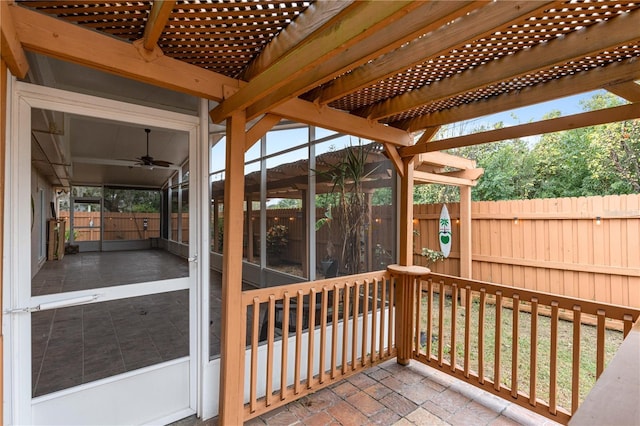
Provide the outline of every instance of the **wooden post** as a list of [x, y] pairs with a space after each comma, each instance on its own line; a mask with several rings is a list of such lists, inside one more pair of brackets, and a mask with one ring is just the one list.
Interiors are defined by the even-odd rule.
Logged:
[[472, 226], [471, 213], [471, 186], [460, 186], [460, 226], [459, 230], [460, 236], [460, 277], [465, 278], [472, 278], [472, 241], [471, 237], [472, 233], [471, 226]]
[[[471, 228], [472, 224], [471, 215], [471, 186], [460, 186], [460, 202], [459, 206], [460, 212], [460, 224], [459, 228], [460, 240], [460, 277], [472, 279], [472, 232]], [[459, 296], [461, 305], [466, 306], [467, 291], [461, 291]]]
[[245, 333], [240, 327], [244, 322], [241, 314], [242, 272], [242, 236], [244, 191], [245, 111], [235, 112], [227, 120], [226, 158], [224, 198], [224, 228], [222, 290], [222, 344], [220, 373], [219, 416], [221, 425], [232, 425], [243, 424], [243, 414], [245, 342], [241, 341]]
[[413, 181], [414, 161], [412, 156], [403, 160], [403, 172], [401, 180], [400, 200], [399, 231], [400, 242], [399, 249], [399, 264], [405, 266], [411, 266], [413, 262]]
[[365, 195], [366, 199], [367, 211], [368, 218], [367, 218], [369, 226], [367, 227], [366, 256], [366, 265], [365, 270], [369, 271], [372, 270], [373, 258], [372, 254], [374, 250], [372, 246], [373, 236], [373, 224], [375, 220], [372, 216], [373, 216], [372, 209], [372, 203], [373, 193], [368, 191]]
[[412, 353], [414, 314], [414, 299], [416, 292], [416, 280], [421, 276], [429, 275], [430, 271], [427, 267], [416, 266], [388, 265], [388, 269], [396, 280], [396, 330], [395, 330], [397, 354], [397, 362], [402, 365], [408, 365], [412, 357]]
[[389, 265], [388, 269], [396, 279], [395, 293], [396, 307], [396, 313], [395, 330], [397, 354], [397, 362], [402, 365], [408, 365], [412, 357], [413, 325], [415, 286], [416, 278], [422, 275], [426, 275], [431, 271], [427, 268], [412, 265], [413, 257], [413, 176], [414, 162], [412, 157], [403, 161], [403, 170], [401, 181], [399, 227], [400, 236], [399, 257], [400, 265]]

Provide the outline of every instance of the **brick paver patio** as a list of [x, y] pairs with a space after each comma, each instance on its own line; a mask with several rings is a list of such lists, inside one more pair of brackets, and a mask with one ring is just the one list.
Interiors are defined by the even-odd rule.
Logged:
[[[399, 366], [395, 360], [391, 360], [342, 381], [245, 423], [251, 425], [398, 425], [556, 425], [557, 423], [523, 408], [414, 361], [407, 367]], [[193, 417], [176, 423], [177, 426], [203, 425]], [[203, 423], [208, 426], [217, 424], [216, 418]]]

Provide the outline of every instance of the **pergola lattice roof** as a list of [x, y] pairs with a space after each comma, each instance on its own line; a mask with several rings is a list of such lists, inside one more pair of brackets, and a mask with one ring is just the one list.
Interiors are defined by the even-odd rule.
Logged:
[[[216, 123], [237, 109], [246, 110], [248, 120], [268, 114], [318, 125], [335, 123], [334, 130], [360, 129], [358, 135], [406, 146], [414, 141], [393, 130], [414, 131], [605, 87], [615, 92], [620, 85], [640, 78], [640, 2], [616, 0], [514, 1], [484, 2], [462, 1], [373, 1], [284, 1], [246, 0], [113, 1], [79, 0], [37, 1], [17, 0], [18, 8], [11, 8], [17, 36], [24, 48], [78, 62], [213, 99], [221, 104], [210, 113]], [[150, 76], [117, 63], [117, 49], [134, 45], [149, 63], [160, 58], [172, 67], [177, 62], [208, 71], [204, 73], [180, 65], [171, 70], [174, 80], [166, 82], [167, 76]], [[86, 47], [107, 50], [106, 59], [94, 58], [91, 51], [83, 58], [77, 53], [50, 45], [47, 36], [63, 33], [78, 44], [78, 34], [87, 34]], [[633, 101], [639, 97], [637, 85], [626, 91]], [[56, 22], [55, 28], [39, 28], [41, 33], [31, 34], [28, 30]], [[97, 46], [106, 37], [120, 42]], [[217, 89], [196, 86], [204, 79]], [[325, 117], [304, 120], [314, 113], [314, 109]], [[193, 76], [180, 76], [181, 69], [191, 70]]]

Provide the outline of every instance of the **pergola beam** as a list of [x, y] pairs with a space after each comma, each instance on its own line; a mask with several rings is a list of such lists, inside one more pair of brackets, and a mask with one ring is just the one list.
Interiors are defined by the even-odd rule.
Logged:
[[[400, 71], [407, 69], [424, 62], [426, 58], [434, 57], [449, 52], [453, 46], [462, 44], [469, 40], [480, 38], [493, 31], [497, 24], [505, 22], [505, 16], [511, 20], [519, 18], [523, 15], [548, 6], [548, 2], [520, 2], [507, 2], [487, 4], [483, 2], [441, 2], [429, 3], [430, 13], [421, 16], [424, 21], [424, 34], [431, 32], [428, 36], [417, 39], [399, 49], [356, 69], [351, 72], [312, 92], [311, 97], [321, 104], [325, 104], [389, 77]], [[441, 25], [449, 22], [445, 27]]]
[[413, 178], [414, 182], [421, 183], [432, 183], [456, 186], [475, 186], [478, 182], [468, 179], [462, 178], [440, 174], [430, 173], [417, 170], [413, 170]]
[[388, 143], [384, 143], [383, 145], [388, 157], [392, 163], [396, 171], [400, 177], [404, 177], [404, 170], [402, 157], [400, 155], [397, 147], [393, 145]]
[[145, 59], [134, 45], [45, 15], [22, 7], [12, 7], [15, 28], [19, 39], [25, 49], [38, 53], [54, 57], [143, 82], [204, 98], [219, 101], [223, 99], [223, 86], [239, 87], [239, 81], [169, 57], [161, 56], [150, 62]]
[[153, 50], [156, 46], [159, 39], [176, 3], [176, 0], [153, 0], [152, 7], [144, 30], [143, 41], [143, 47], [147, 50]]
[[245, 144], [245, 152], [247, 151], [274, 126], [281, 121], [281, 117], [271, 114], [267, 114], [263, 117], [248, 130], [246, 135]]
[[12, 17], [12, 10], [17, 8], [5, 1], [0, 1], [0, 48], [1, 56], [11, 73], [19, 78], [24, 78], [29, 70], [29, 64], [15, 29]]
[[[435, 15], [440, 9], [445, 7], [447, 11], [460, 9], [461, 2], [446, 2], [442, 3], [426, 2], [417, 2], [412, 5], [415, 9], [407, 8], [389, 18], [384, 26], [384, 31], [375, 31], [375, 27], [370, 30], [372, 34], [344, 51], [338, 56], [333, 55], [328, 59], [321, 62], [312, 69], [292, 80], [277, 90], [250, 106], [247, 110], [247, 118], [251, 119], [284, 101], [305, 93], [314, 88], [346, 73], [364, 65], [378, 57], [389, 53], [428, 32], [429, 28], [424, 28], [430, 21], [427, 17], [440, 18], [436, 21], [441, 25], [450, 18]], [[385, 3], [377, 3], [376, 7], [383, 7]], [[470, 6], [466, 3], [461, 3], [468, 6], [462, 10], [467, 10]], [[341, 21], [338, 25], [344, 25]]]
[[342, 1], [325, 1], [312, 3], [302, 14], [298, 16], [294, 22], [286, 27], [268, 44], [261, 50], [260, 55], [255, 58], [247, 67], [242, 76], [245, 81], [248, 81], [255, 77], [272, 65], [290, 51], [301, 43], [314, 32], [327, 25], [333, 23], [340, 18], [342, 12], [354, 3], [350, 0]]
[[438, 151], [438, 152], [419, 153], [418, 162], [420, 164], [428, 164], [442, 167], [446, 166], [464, 170], [469, 169], [476, 169], [476, 161], [462, 157]]
[[[323, 68], [323, 64], [330, 62], [350, 49], [359, 50], [358, 44], [417, 7], [416, 3], [403, 0], [391, 2], [356, 2], [341, 13], [341, 19], [333, 24], [314, 33], [250, 81], [235, 94], [209, 112], [213, 122], [218, 123], [237, 110], [244, 110], [280, 89], [290, 85], [298, 79]], [[247, 117], [248, 119], [263, 112], [254, 110]], [[273, 99], [270, 105], [278, 105]], [[267, 104], [265, 111], [269, 108]]]
[[[634, 81], [629, 81], [627, 82], [607, 87], [608, 91], [628, 101], [633, 103], [640, 102], [640, 85]], [[640, 64], [638, 64], [639, 69], [640, 68]]]
[[[225, 87], [237, 88], [246, 83], [164, 56], [149, 62], [143, 58], [137, 48], [130, 44], [102, 34], [45, 15], [22, 7], [10, 6], [17, 35], [24, 48], [35, 52], [139, 81], [204, 98], [220, 101], [224, 98]], [[376, 140], [402, 146], [410, 145], [412, 141], [409, 132], [373, 122], [342, 112], [328, 108], [319, 108], [312, 103], [297, 99], [292, 99], [274, 109], [273, 113], [297, 122], [309, 124], [371, 140]], [[88, 44], [94, 48], [88, 49]]]
[[516, 53], [491, 62], [475, 69], [468, 70], [454, 77], [413, 90], [358, 111], [357, 114], [373, 120], [380, 120], [425, 105], [517, 77], [564, 64], [573, 60], [592, 55], [632, 42], [640, 38], [640, 27], [637, 23], [640, 19], [640, 11], [633, 11], [605, 22], [598, 23], [561, 38]]
[[411, 132], [427, 127], [438, 126], [471, 119], [539, 103], [546, 102], [568, 96], [604, 88], [609, 89], [609, 85], [614, 85], [640, 78], [640, 62], [636, 59], [631, 59], [626, 61], [609, 65], [562, 78], [498, 96], [485, 101], [472, 103], [403, 121], [392, 123], [394, 127], [405, 129]]
[[424, 145], [401, 148], [400, 152], [402, 156], [411, 156], [424, 152], [431, 152], [511, 139], [561, 131], [609, 123], [635, 119], [640, 117], [640, 103], [636, 103], [573, 115], [510, 127], [446, 139], [434, 141]]
[[326, 106], [321, 107], [313, 103], [297, 99], [292, 99], [272, 109], [271, 113], [281, 116], [281, 117], [343, 133], [366, 139], [389, 143], [400, 146], [410, 146], [413, 142], [410, 133], [404, 130], [387, 126], [345, 113]]

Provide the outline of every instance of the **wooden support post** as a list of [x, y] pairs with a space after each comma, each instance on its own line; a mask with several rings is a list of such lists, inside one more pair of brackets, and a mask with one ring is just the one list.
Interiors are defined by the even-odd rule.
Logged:
[[413, 178], [414, 164], [413, 157], [403, 159], [403, 172], [401, 180], [400, 200], [399, 229], [400, 244], [399, 249], [399, 264], [403, 266], [411, 266], [413, 263]]
[[220, 425], [235, 425], [243, 423], [244, 376], [245, 346], [245, 331], [240, 329], [244, 321], [241, 314], [242, 272], [242, 237], [244, 190], [245, 114], [243, 110], [232, 114], [227, 120], [226, 158], [224, 198], [224, 228], [222, 290], [222, 344], [220, 374], [219, 413]]
[[472, 278], [472, 241], [471, 237], [472, 233], [471, 226], [472, 226], [471, 213], [471, 186], [460, 186], [460, 226], [459, 230], [460, 236], [460, 276], [463, 278]]
[[[472, 279], [472, 237], [471, 202], [471, 186], [459, 186], [460, 194], [460, 222], [459, 226], [460, 244], [460, 277]], [[462, 306], [466, 306], [466, 302], [467, 292], [465, 291], [460, 293], [460, 302]]]
[[413, 340], [415, 304], [416, 282], [420, 276], [425, 276], [430, 273], [430, 269], [420, 266], [389, 265], [388, 269], [396, 280], [396, 327], [395, 334], [396, 338], [397, 362], [402, 365], [408, 365], [412, 357], [412, 344]]
[[420, 276], [430, 274], [430, 269], [418, 266], [412, 266], [413, 256], [413, 176], [414, 162], [412, 157], [403, 160], [403, 172], [401, 180], [399, 227], [400, 236], [399, 259], [400, 265], [389, 265], [388, 269], [396, 279], [395, 295], [396, 305], [396, 313], [395, 330], [397, 354], [397, 362], [402, 365], [408, 365], [412, 356], [412, 349], [414, 316], [415, 292], [416, 279]]
[[372, 192], [368, 192], [365, 194], [366, 200], [367, 211], [368, 219], [368, 224], [366, 236], [366, 263], [365, 270], [369, 271], [372, 270], [373, 260], [373, 224], [374, 220], [372, 210]]

